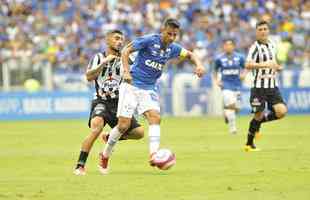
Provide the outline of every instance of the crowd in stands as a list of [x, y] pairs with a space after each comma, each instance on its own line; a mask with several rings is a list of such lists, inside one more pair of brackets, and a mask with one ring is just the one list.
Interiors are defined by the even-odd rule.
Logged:
[[[255, 38], [255, 25], [258, 20], [263, 19], [270, 22], [272, 35], [277, 42], [279, 50], [278, 58], [285, 68], [308, 68], [310, 57], [310, 1], [304, 0], [160, 0], [156, 1], [152, 0], [2, 0], [0, 7], [0, 64], [19, 57], [20, 62], [14, 67], [24, 69], [31, 68], [33, 73], [46, 63], [50, 63], [54, 70], [60, 70], [80, 72], [84, 71], [89, 59], [95, 52], [105, 50], [104, 33], [114, 28], [119, 28], [123, 30], [128, 42], [140, 35], [158, 32], [161, 24], [166, 17], [173, 17], [178, 18], [182, 26], [182, 32], [177, 41], [188, 49], [193, 50], [202, 58], [207, 68], [212, 66], [214, 55], [221, 50], [221, 43], [224, 37], [234, 38], [237, 50], [246, 55], [247, 50]], [[172, 68], [178, 69], [186, 68], [186, 64], [179, 63]]]

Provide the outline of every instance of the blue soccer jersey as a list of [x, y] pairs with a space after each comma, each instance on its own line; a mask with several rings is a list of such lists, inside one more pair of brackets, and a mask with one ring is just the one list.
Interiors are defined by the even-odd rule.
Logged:
[[171, 43], [170, 45], [165, 48], [162, 42], [159, 34], [151, 34], [153, 35], [148, 35], [135, 39], [132, 44], [134, 49], [138, 52], [134, 62], [131, 69], [131, 73], [133, 80], [133, 85], [139, 88], [146, 89], [154, 89], [157, 79], [161, 76], [163, 68], [169, 59], [175, 58], [186, 54], [186, 50], [179, 45], [175, 43]]
[[222, 84], [223, 82], [223, 88], [221, 89], [235, 90], [239, 90], [241, 87], [240, 73], [244, 68], [244, 62], [245, 62], [244, 58], [241, 54], [234, 52], [230, 55], [228, 55], [224, 53], [218, 56], [215, 60], [215, 70], [221, 74]]

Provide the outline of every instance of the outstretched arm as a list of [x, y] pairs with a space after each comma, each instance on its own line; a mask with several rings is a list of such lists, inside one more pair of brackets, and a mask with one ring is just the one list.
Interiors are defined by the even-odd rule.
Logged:
[[251, 61], [247, 61], [245, 64], [245, 68], [250, 70], [252, 69], [269, 68], [277, 70], [280, 70], [281, 68], [281, 66], [275, 61], [267, 61], [259, 63], [258, 63]]
[[186, 51], [186, 53], [185, 58], [186, 58], [192, 62], [196, 67], [195, 68], [194, 73], [197, 74], [197, 75], [200, 79], [204, 74], [206, 72], [205, 68], [200, 60], [197, 56], [197, 55], [190, 51]]
[[121, 59], [122, 64], [124, 72], [123, 76], [123, 80], [128, 83], [131, 83], [132, 79], [130, 72], [129, 62], [130, 60], [129, 55], [136, 50], [134, 49], [132, 43], [129, 43], [123, 50], [122, 52]]
[[92, 60], [89, 65], [86, 72], [86, 77], [87, 81], [91, 81], [96, 79], [99, 75], [108, 62], [109, 62], [113, 59], [117, 59], [118, 57], [115, 55], [113, 55], [111, 54], [104, 58], [100, 58], [100, 56], [98, 53]]

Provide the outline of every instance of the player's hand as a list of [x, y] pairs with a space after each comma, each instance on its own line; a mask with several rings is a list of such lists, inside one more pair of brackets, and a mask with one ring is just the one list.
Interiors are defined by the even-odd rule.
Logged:
[[276, 70], [279, 71], [283, 70], [283, 66], [282, 66], [278, 64], [277, 63], [277, 67]]
[[123, 76], [123, 80], [128, 83], [131, 84], [132, 80], [132, 76], [131, 76], [130, 72], [126, 71], [128, 72], [124, 72]]
[[265, 64], [267, 68], [270, 68], [276, 70], [280, 69], [281, 67], [277, 62], [273, 61], [267, 61]]
[[200, 79], [205, 73], [205, 68], [202, 66], [197, 66], [194, 71], [194, 72]]
[[223, 87], [223, 82], [220, 80], [216, 80], [216, 85], [221, 88]]

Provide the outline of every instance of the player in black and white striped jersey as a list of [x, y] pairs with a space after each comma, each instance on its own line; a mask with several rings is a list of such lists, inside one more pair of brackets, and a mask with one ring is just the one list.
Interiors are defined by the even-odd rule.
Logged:
[[[97, 139], [106, 123], [112, 128], [117, 125], [118, 119], [116, 116], [117, 110], [119, 85], [122, 80], [122, 68], [120, 60], [121, 49], [122, 49], [124, 42], [124, 34], [119, 30], [111, 30], [106, 35], [106, 42], [107, 48], [105, 52], [96, 54], [91, 60], [87, 66], [86, 77], [88, 81], [94, 81], [96, 90], [94, 98], [92, 102], [88, 125], [92, 131], [83, 141], [79, 157], [74, 174], [79, 175], [85, 175], [85, 164], [89, 153], [95, 140]], [[143, 127], [137, 122], [135, 118], [132, 118], [131, 123], [132, 124], [125, 135], [123, 135], [122, 139], [139, 139], [143, 137], [144, 133]], [[98, 166], [101, 173], [102, 171], [100, 167], [101, 159]], [[103, 139], [107, 140], [106, 135], [103, 135]]]
[[[246, 146], [245, 147], [245, 151], [257, 151], [254, 141], [255, 136], [260, 136], [259, 132], [261, 124], [265, 122], [276, 120], [284, 117], [287, 112], [287, 108], [285, 104], [278, 88], [277, 79], [277, 73], [283, 68], [276, 62], [276, 48], [272, 41], [269, 38], [269, 26], [268, 22], [264, 21], [259, 21], [256, 26], [256, 40], [250, 48], [245, 65], [246, 69], [251, 70], [254, 78], [251, 90], [250, 102], [254, 116], [250, 123]], [[269, 110], [268, 114], [264, 112], [266, 104]]]

